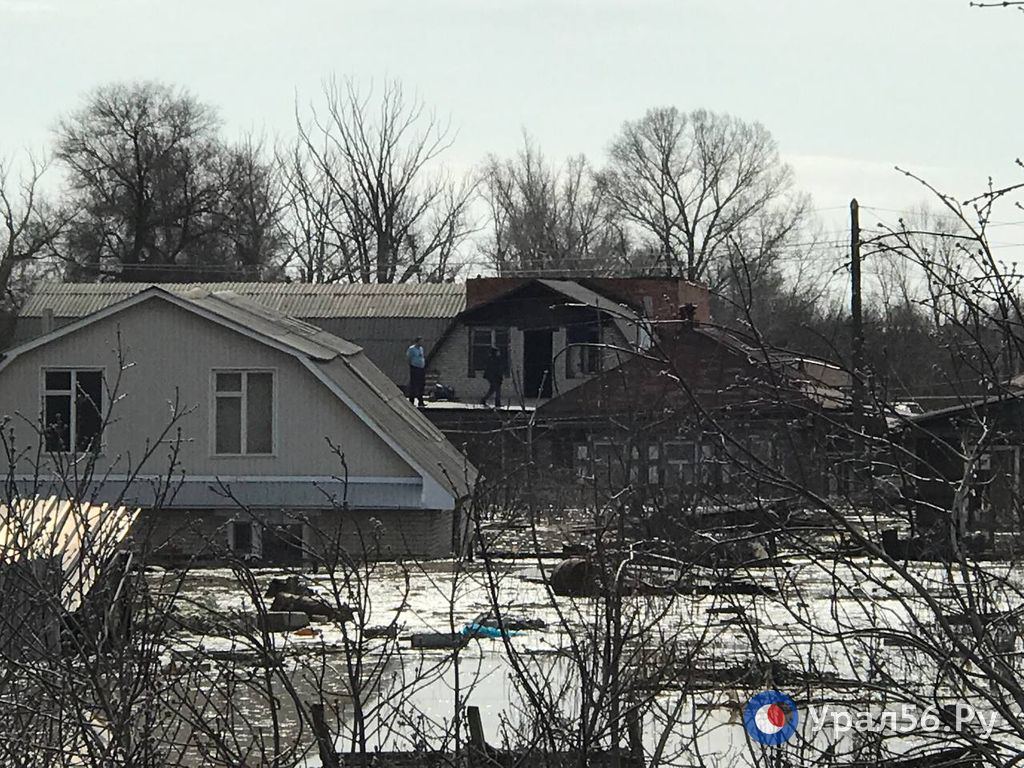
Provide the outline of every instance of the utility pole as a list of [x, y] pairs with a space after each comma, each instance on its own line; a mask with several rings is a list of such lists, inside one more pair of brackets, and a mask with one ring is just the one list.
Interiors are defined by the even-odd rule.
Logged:
[[851, 361], [853, 378], [852, 383], [852, 405], [853, 426], [855, 433], [854, 445], [857, 458], [862, 457], [864, 446], [863, 436], [864, 422], [864, 388], [863, 384], [864, 366], [864, 352], [861, 275], [861, 248], [859, 214], [859, 206], [856, 199], [852, 199], [850, 203], [851, 231], [851, 331], [852, 338]]

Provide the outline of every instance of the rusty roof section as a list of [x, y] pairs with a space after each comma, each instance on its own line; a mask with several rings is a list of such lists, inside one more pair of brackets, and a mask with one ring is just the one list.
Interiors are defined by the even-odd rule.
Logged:
[[83, 317], [141, 292], [154, 285], [176, 295], [198, 291], [229, 291], [251, 299], [284, 314], [305, 319], [322, 318], [453, 318], [466, 308], [465, 284], [453, 283], [354, 284], [346, 283], [325, 284], [236, 282], [214, 283], [64, 283], [48, 281], [40, 284], [28, 299], [19, 314], [23, 317], [40, 317], [49, 309], [55, 317], [68, 318]]

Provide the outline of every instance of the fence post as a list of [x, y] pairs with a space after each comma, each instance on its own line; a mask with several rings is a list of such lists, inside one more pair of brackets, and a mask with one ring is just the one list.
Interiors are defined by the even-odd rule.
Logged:
[[318, 746], [321, 762], [324, 768], [340, 768], [340, 764], [324, 714], [324, 707], [322, 703], [314, 703], [309, 705], [312, 721], [313, 730]]
[[469, 753], [469, 762], [470, 766], [484, 765], [488, 754], [483, 731], [479, 707], [470, 705], [466, 707], [466, 713], [470, 736]]

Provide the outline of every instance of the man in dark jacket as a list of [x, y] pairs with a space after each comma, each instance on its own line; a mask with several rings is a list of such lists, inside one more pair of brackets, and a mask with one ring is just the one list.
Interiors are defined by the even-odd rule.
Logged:
[[494, 394], [494, 405], [497, 409], [501, 407], [501, 389], [504, 373], [504, 363], [500, 351], [495, 347], [491, 347], [489, 350], [483, 373], [484, 379], [488, 382], [489, 386], [488, 391], [482, 399], [481, 404], [486, 406], [491, 395]]

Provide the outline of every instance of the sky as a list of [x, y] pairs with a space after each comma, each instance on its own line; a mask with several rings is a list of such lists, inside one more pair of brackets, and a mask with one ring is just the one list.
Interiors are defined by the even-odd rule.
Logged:
[[899, 210], [918, 206], [928, 196], [893, 169], [895, 164], [921, 174], [959, 198], [981, 191], [990, 175], [1000, 184], [1024, 179], [1013, 160], [1023, 153], [1024, 100], [1019, 92], [1024, 15], [1014, 9], [975, 9], [963, 0], [457, 0], [0, 0], [0, 157], [45, 147], [58, 116], [76, 107], [90, 88], [115, 80], [158, 79], [187, 87], [199, 98], [218, 107], [229, 134], [255, 131], [271, 137], [291, 134], [295, 103], [314, 102], [325, 77], [350, 76], [363, 83], [396, 77], [459, 130], [448, 160], [456, 168], [471, 168], [489, 153], [512, 154], [527, 130], [550, 160], [582, 152], [598, 163], [619, 126], [654, 106], [713, 109], [762, 123], [773, 133], [801, 188], [810, 193], [825, 223], [839, 230], [851, 196], [870, 208]]

